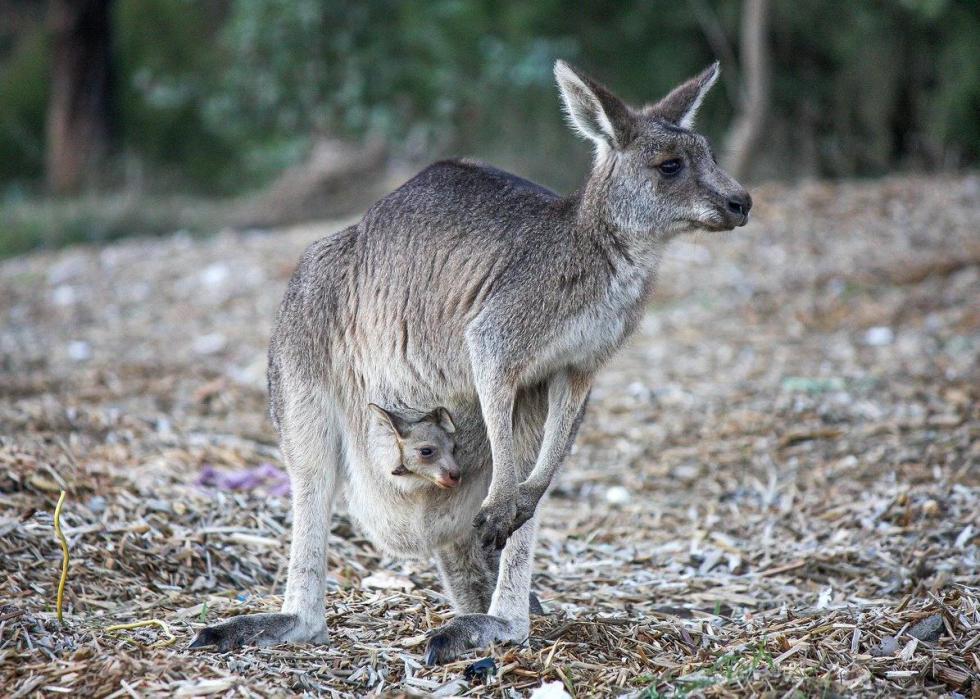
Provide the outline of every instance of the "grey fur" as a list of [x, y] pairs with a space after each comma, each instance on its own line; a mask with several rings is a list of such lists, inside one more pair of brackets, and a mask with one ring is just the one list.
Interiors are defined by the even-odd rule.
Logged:
[[[501, 170], [465, 161], [437, 162], [372, 207], [359, 223], [309, 246], [288, 286], [270, 348], [269, 373], [272, 418], [280, 430], [282, 451], [293, 481], [294, 532], [283, 613], [296, 621], [284, 628], [279, 614], [260, 637], [289, 641], [318, 639], [323, 633], [326, 540], [333, 497], [344, 488], [350, 512], [379, 546], [399, 555], [434, 558], [460, 616], [431, 635], [426, 660], [438, 663], [494, 641], [522, 641], [529, 633], [530, 574], [537, 524], [537, 505], [573, 442], [594, 375], [635, 329], [653, 284], [658, 260], [667, 241], [684, 230], [727, 230], [746, 223], [751, 200], [743, 188], [718, 168], [704, 138], [686, 128], [717, 75], [717, 64], [644, 111], [632, 109], [600, 85], [559, 61], [554, 70], [573, 127], [594, 143], [597, 157], [585, 187], [565, 198]], [[444, 405], [453, 414], [461, 484], [448, 492], [390, 474], [367, 436], [369, 401], [416, 417]], [[259, 617], [243, 617], [201, 633], [212, 643], [249, 638]], [[247, 634], [227, 625], [249, 626]]]

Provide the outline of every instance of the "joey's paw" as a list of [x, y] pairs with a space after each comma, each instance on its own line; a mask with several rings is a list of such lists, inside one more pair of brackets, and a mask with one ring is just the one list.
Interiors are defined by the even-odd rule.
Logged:
[[309, 642], [319, 644], [327, 642], [328, 636], [325, 627], [314, 628], [310, 625], [302, 623], [296, 614], [255, 614], [236, 617], [222, 623], [207, 627], [201, 630], [189, 646], [190, 650], [211, 647], [223, 653], [247, 645], [256, 645], [261, 646], [287, 642]]
[[497, 617], [484, 614], [465, 614], [457, 617], [429, 634], [424, 663], [431, 666], [449, 662], [469, 650], [483, 648], [495, 642], [523, 641], [527, 632], [516, 633], [512, 629], [513, 625]]
[[512, 499], [484, 504], [474, 519], [473, 524], [478, 530], [478, 535], [485, 548], [503, 549], [511, 533], [516, 530], [515, 524], [518, 514], [517, 505]]

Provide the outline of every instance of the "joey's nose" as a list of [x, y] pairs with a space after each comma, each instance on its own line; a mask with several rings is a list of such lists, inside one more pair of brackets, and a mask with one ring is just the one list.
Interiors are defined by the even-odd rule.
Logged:
[[441, 470], [439, 477], [439, 484], [444, 487], [453, 488], [459, 485], [460, 479], [460, 473], [456, 470]]
[[745, 193], [729, 198], [727, 202], [727, 208], [732, 213], [743, 218], [743, 225], [747, 218], [752, 205], [751, 195]]

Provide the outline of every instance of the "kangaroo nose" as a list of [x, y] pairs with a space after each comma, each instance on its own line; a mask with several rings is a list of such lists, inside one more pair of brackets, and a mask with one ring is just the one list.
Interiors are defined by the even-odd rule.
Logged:
[[751, 196], [747, 193], [733, 197], [728, 200], [727, 205], [728, 210], [740, 216], [747, 216], [752, 206]]
[[444, 487], [454, 488], [459, 484], [461, 476], [459, 470], [451, 470], [445, 469], [441, 471], [438, 481]]

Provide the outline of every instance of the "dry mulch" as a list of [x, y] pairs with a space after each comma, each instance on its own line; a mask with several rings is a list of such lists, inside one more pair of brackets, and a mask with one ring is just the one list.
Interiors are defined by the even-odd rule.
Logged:
[[[670, 247], [654, 300], [638, 335], [602, 374], [575, 451], [545, 505], [534, 583], [550, 614], [535, 619], [526, 645], [492, 649], [499, 672], [487, 683], [463, 680], [463, 670], [486, 652], [434, 670], [420, 666], [425, 634], [452, 614], [429, 567], [382, 559], [341, 514], [334, 524], [328, 615], [333, 634], [329, 647], [285, 646], [217, 654], [185, 651], [197, 627], [236, 614], [277, 609], [284, 581], [290, 516], [264, 402], [264, 353], [270, 324], [290, 271], [304, 246], [341, 222], [273, 232], [222, 233], [201, 241], [182, 235], [27, 256], [0, 263], [0, 681], [5, 696], [275, 695], [284, 693], [526, 695], [545, 681], [560, 681], [571, 695], [692, 696], [980, 696], [980, 366], [980, 178], [967, 176], [758, 187], [754, 223], [730, 235], [686, 238]], [[61, 489], [69, 492], [62, 519], [72, 553], [63, 627], [54, 617], [61, 553], [51, 525], [54, 505]], [[165, 621], [176, 640], [154, 627], [107, 633], [106, 626], [153, 618]]]

